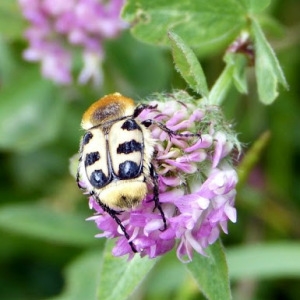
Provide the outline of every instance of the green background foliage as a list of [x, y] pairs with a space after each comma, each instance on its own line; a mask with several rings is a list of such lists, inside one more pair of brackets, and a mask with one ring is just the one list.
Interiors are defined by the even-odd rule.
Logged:
[[[57, 86], [41, 77], [38, 65], [25, 62], [22, 58], [22, 52], [27, 45], [21, 34], [28, 24], [23, 20], [16, 1], [4, 0], [0, 4], [0, 190], [0, 226], [1, 236], [0, 259], [0, 299], [111, 299], [148, 299], [204, 299], [199, 289], [210, 299], [240, 299], [299, 299], [300, 257], [300, 184], [300, 119], [299, 88], [300, 64], [300, 25], [299, 20], [300, 2], [295, 0], [228, 0], [168, 1], [128, 0], [122, 16], [133, 25], [130, 31], [123, 32], [117, 39], [105, 41], [104, 82], [102, 86], [80, 86], [75, 82], [69, 87]], [[239, 173], [240, 180], [236, 202], [239, 222], [229, 225], [229, 236], [222, 235], [222, 241], [207, 249], [208, 257], [196, 256], [192, 264], [184, 265], [178, 261], [174, 251], [159, 260], [135, 259], [129, 263], [125, 258], [111, 258], [110, 251], [112, 244], [93, 237], [98, 232], [93, 223], [84, 221], [93, 213], [89, 210], [86, 197], [82, 195], [69, 171], [69, 160], [77, 151], [81, 134], [80, 123], [82, 113], [94, 101], [105, 94], [117, 91], [138, 100], [153, 92], [170, 91], [174, 88], [187, 89], [191, 94], [200, 93], [216, 104], [222, 103], [227, 118], [234, 121], [235, 127], [244, 146]], [[256, 60], [253, 66], [246, 67], [248, 62], [244, 55], [224, 51], [242, 31], [248, 31], [256, 49]], [[230, 278], [232, 291], [227, 287]], [[202, 66], [196, 64], [198, 57]]]

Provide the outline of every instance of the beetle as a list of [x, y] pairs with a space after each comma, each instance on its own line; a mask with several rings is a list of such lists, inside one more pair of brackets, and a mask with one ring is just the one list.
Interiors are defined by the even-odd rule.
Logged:
[[[154, 209], [158, 209], [163, 221], [163, 230], [167, 229], [167, 222], [159, 200], [158, 176], [153, 166], [154, 147], [156, 142], [151, 136], [150, 125], [155, 124], [171, 136], [173, 135], [190, 136], [195, 134], [180, 134], [169, 129], [161, 123], [151, 119], [141, 121], [137, 118], [145, 108], [155, 109], [155, 107], [145, 104], [135, 105], [133, 100], [118, 93], [114, 93], [105, 96], [94, 103], [87, 109], [82, 118], [81, 126], [85, 131], [80, 143], [80, 155], [77, 176], [77, 185], [83, 190], [93, 196], [102, 209], [110, 215], [119, 225], [125, 236], [129, 241], [130, 237], [118, 216], [122, 211], [132, 209], [142, 202], [148, 192], [149, 185], [152, 184], [152, 189], [154, 205]], [[137, 252], [132, 242], [129, 242], [133, 252]]]

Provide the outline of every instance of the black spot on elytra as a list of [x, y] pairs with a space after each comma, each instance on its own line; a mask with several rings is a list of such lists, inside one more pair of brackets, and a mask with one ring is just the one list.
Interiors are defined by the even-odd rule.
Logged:
[[103, 170], [97, 170], [93, 171], [90, 178], [90, 182], [93, 186], [97, 188], [101, 188], [107, 184], [109, 179], [106, 176], [102, 171]]
[[119, 145], [117, 149], [117, 153], [119, 154], [123, 153], [124, 154], [128, 154], [137, 151], [142, 151], [142, 144], [135, 141], [136, 140], [131, 140], [131, 141], [120, 144]]
[[94, 163], [100, 159], [100, 155], [99, 152], [90, 152], [92, 153], [88, 153], [86, 156], [85, 161], [85, 166], [89, 166], [94, 164]]
[[90, 132], [89, 132], [85, 133], [85, 134], [83, 138], [83, 142], [82, 140], [83, 144], [84, 145], [88, 144], [91, 139], [93, 136], [94, 135]]
[[140, 126], [137, 123], [134, 119], [129, 119], [127, 120], [123, 123], [121, 127], [122, 129], [130, 131], [135, 130], [141, 130]]
[[129, 179], [136, 178], [140, 173], [140, 169], [138, 165], [135, 162], [127, 160], [119, 165], [119, 178], [122, 179]]

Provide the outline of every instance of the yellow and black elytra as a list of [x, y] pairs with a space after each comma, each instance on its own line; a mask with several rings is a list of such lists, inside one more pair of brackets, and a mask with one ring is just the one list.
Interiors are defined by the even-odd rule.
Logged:
[[[126, 230], [118, 216], [123, 211], [136, 207], [147, 196], [149, 183], [153, 185], [153, 199], [155, 206], [160, 212], [164, 225], [163, 230], [167, 227], [165, 215], [159, 201], [158, 177], [152, 164], [155, 141], [151, 136], [149, 128], [154, 123], [170, 135], [189, 136], [200, 136], [191, 134], [180, 134], [169, 129], [162, 124], [150, 119], [141, 121], [137, 118], [144, 109], [149, 108], [154, 109], [155, 107], [143, 104], [136, 106], [132, 99], [125, 97], [118, 93], [114, 93], [103, 97], [90, 106], [84, 114], [82, 119], [81, 126], [86, 132], [81, 140], [80, 149], [80, 156], [77, 177], [78, 186], [94, 197], [99, 205], [115, 220], [122, 230], [126, 238], [130, 238]], [[133, 251], [137, 252], [132, 242], [129, 243]]]

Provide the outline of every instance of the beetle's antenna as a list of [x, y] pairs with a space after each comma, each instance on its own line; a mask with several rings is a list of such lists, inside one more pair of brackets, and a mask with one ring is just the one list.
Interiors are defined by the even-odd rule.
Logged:
[[133, 114], [132, 117], [133, 118], [135, 118], [139, 116], [143, 110], [148, 109], [153, 109], [157, 108], [157, 105], [153, 106], [146, 104], [139, 104], [135, 109]]
[[197, 137], [201, 139], [202, 139], [201, 134], [199, 133], [181, 133], [177, 131], [174, 131], [170, 129], [160, 122], [156, 121], [152, 119], [148, 119], [141, 122], [146, 128], [150, 127], [151, 125], [155, 125], [168, 134], [170, 138], [173, 136], [186, 137], [184, 138], [193, 137]]

